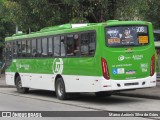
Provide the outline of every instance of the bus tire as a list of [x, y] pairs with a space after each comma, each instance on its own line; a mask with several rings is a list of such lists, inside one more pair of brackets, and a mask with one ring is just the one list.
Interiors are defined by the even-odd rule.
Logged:
[[100, 98], [104, 97], [108, 97], [112, 95], [111, 93], [105, 92], [97, 92], [95, 93], [96, 97], [102, 97]]
[[22, 82], [20, 76], [19, 76], [17, 77], [16, 78], [16, 87], [18, 92], [21, 93], [28, 93], [29, 89], [29, 88], [22, 87]]
[[67, 99], [67, 94], [65, 90], [65, 86], [64, 82], [62, 78], [58, 78], [56, 81], [55, 89], [57, 98], [61, 100], [63, 100]]

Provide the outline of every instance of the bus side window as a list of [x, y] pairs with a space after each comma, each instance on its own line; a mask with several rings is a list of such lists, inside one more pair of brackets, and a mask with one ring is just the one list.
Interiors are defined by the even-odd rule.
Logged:
[[74, 56], [74, 35], [67, 35], [67, 56]]
[[89, 32], [89, 55], [94, 55], [95, 54], [96, 44], [96, 36], [95, 32], [91, 32], [90, 34]]
[[31, 57], [31, 40], [27, 40], [26, 43], [27, 41], [26, 45], [26, 49], [27, 49], [26, 53], [26, 57]]
[[36, 57], [41, 57], [42, 53], [42, 46], [41, 42], [42, 44], [41, 38], [38, 38], [37, 41], [37, 52]]
[[61, 36], [61, 56], [64, 57], [65, 55], [65, 37], [63, 36]]
[[55, 38], [54, 36], [54, 56], [60, 56], [60, 36], [56, 36]]
[[74, 44], [75, 42], [74, 47], [74, 54], [75, 56], [79, 56], [80, 54], [80, 39], [78, 34], [75, 34], [74, 37]]
[[32, 57], [36, 57], [37, 52], [36, 43], [36, 39], [33, 39], [32, 42]]
[[48, 42], [47, 38], [42, 38], [42, 57], [47, 57], [48, 56], [47, 47], [47, 40]]
[[12, 59], [12, 46], [11, 48], [12, 44], [11, 42], [7, 42], [5, 45], [6, 57], [6, 59], [7, 61]]
[[51, 57], [53, 56], [53, 40], [51, 36], [49, 39], [48, 37], [48, 48], [49, 46], [48, 51], [48, 56]]
[[16, 41], [13, 41], [13, 57], [16, 58], [17, 58], [17, 50], [18, 48], [16, 44]]
[[23, 41], [22, 42], [22, 57], [26, 57], [26, 40], [25, 40]]
[[89, 43], [88, 45], [89, 41], [89, 34], [87, 33], [82, 33], [81, 36], [81, 56], [88, 56], [89, 54]]
[[21, 41], [17, 41], [16, 43], [18, 50], [18, 57], [21, 57], [22, 55], [22, 46]]
[[75, 35], [67, 35], [67, 56], [79, 56], [79, 52], [81, 51], [79, 51], [80, 47], [78, 46], [80, 46], [80, 42], [79, 35], [77, 34], [73, 34]]

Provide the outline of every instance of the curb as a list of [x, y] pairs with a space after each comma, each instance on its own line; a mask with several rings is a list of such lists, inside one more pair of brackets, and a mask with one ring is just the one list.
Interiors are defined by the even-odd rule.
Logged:
[[124, 96], [131, 97], [144, 98], [153, 99], [160, 100], [160, 96], [154, 96], [150, 95], [136, 94], [122, 93], [117, 93], [113, 95]]

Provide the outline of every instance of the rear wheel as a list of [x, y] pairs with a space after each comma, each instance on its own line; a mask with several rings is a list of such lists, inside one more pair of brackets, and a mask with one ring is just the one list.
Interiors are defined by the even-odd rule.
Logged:
[[98, 97], [108, 97], [112, 95], [112, 93], [106, 92], [97, 92], [94, 94]]
[[20, 77], [19, 75], [16, 79], [16, 87], [18, 92], [21, 93], [27, 93], [29, 90], [29, 88], [22, 87], [22, 82]]
[[67, 99], [67, 94], [65, 90], [65, 86], [64, 82], [62, 78], [58, 78], [56, 82], [55, 89], [57, 98], [61, 100], [63, 100]]

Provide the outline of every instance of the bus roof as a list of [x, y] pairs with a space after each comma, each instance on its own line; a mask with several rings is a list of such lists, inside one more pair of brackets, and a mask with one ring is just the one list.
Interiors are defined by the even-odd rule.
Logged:
[[39, 37], [47, 36], [51, 35], [49, 36], [56, 34], [62, 34], [66, 32], [68, 32], [68, 30], [74, 30], [71, 32], [76, 32], [74, 31], [78, 29], [78, 30], [83, 28], [83, 29], [87, 28], [91, 27], [90, 28], [98, 26], [107, 26], [122, 25], [137, 24], [148, 24], [151, 22], [139, 21], [125, 21], [111, 20], [106, 21], [108, 22], [100, 23], [89, 23], [73, 24], [66, 24], [55, 26], [48, 27], [44, 28], [39, 31], [35, 32], [31, 32], [30, 34], [27, 34], [20, 32], [11, 36], [12, 37], [7, 37], [6, 36], [5, 41], [16, 40], [21, 39], [25, 39]]

